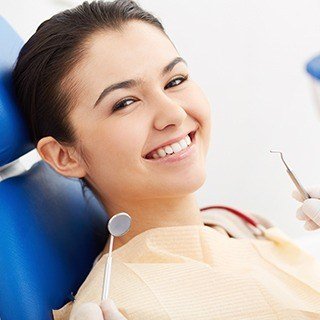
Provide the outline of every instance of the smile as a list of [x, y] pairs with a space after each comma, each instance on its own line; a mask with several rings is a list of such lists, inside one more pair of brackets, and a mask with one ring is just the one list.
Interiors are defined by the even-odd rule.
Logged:
[[171, 163], [180, 161], [187, 158], [191, 155], [196, 152], [196, 144], [195, 146], [196, 138], [196, 134], [195, 136], [196, 130], [188, 134], [182, 141], [180, 140], [179, 142], [172, 145], [166, 146], [150, 153], [145, 157], [146, 160], [155, 163]]

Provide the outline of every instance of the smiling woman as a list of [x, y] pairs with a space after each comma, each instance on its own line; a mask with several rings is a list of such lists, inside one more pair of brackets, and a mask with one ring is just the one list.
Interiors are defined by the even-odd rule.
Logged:
[[[124, 191], [124, 183], [120, 184], [121, 180], [126, 181], [129, 189], [125, 201], [129, 198], [150, 197], [145, 191], [146, 183], [154, 195], [160, 195], [159, 184], [151, 184], [145, 178], [146, 165], [139, 156], [142, 152], [153, 149], [158, 145], [187, 134], [201, 122], [200, 130], [203, 137], [198, 172], [197, 176], [190, 177], [199, 188], [204, 181], [204, 156], [208, 147], [210, 132], [210, 105], [201, 90], [190, 77], [186, 61], [181, 57], [165, 32], [159, 20], [129, 1], [84, 3], [73, 10], [67, 10], [42, 23], [21, 51], [14, 73], [17, 92], [24, 113], [29, 123], [32, 138], [41, 156], [53, 166], [57, 171], [66, 176], [79, 177], [103, 202], [110, 201], [120, 203], [118, 185]], [[109, 206], [109, 214], [120, 210]], [[131, 159], [130, 165], [120, 159]], [[111, 166], [115, 169], [109, 172], [104, 169]], [[42, 50], [42, 55], [37, 54], [36, 50]], [[37, 107], [51, 105], [51, 108]], [[168, 115], [166, 120], [161, 114]], [[172, 189], [178, 184], [174, 182]]]
[[[107, 256], [106, 249], [97, 258], [96, 263], [77, 293], [75, 301], [53, 312], [55, 319], [123, 319], [123, 315], [131, 320], [152, 319], [312, 319], [320, 315], [320, 266], [292, 244], [279, 232], [271, 228], [269, 240], [243, 239], [239, 241], [230, 237], [233, 230], [246, 230], [244, 224], [231, 222], [231, 232], [222, 234], [206, 224], [194, 194], [206, 180], [206, 158], [210, 142], [211, 120], [211, 107], [205, 95], [192, 78], [186, 62], [180, 55], [168, 36], [159, 20], [130, 0], [118, 0], [113, 2], [85, 2], [75, 8], [61, 12], [43, 22], [21, 50], [13, 74], [14, 84], [19, 103], [28, 124], [33, 141], [41, 157], [61, 175], [78, 178], [85, 182], [101, 202], [110, 218], [120, 212], [127, 212], [131, 217], [131, 228], [126, 234], [114, 240], [114, 261], [109, 295], [121, 313], [113, 314], [110, 309], [98, 305], [101, 295], [104, 265]], [[303, 277], [302, 266], [309, 272], [308, 277]]]

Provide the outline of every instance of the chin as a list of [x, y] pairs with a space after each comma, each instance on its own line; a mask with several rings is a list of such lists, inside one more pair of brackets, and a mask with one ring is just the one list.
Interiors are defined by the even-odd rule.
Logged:
[[180, 178], [178, 174], [177, 176], [167, 179], [166, 178], [166, 183], [163, 183], [164, 192], [174, 195], [183, 194], [187, 194], [195, 192], [202, 187], [206, 180], [206, 172], [204, 167], [203, 169], [190, 172], [185, 174], [181, 177]]

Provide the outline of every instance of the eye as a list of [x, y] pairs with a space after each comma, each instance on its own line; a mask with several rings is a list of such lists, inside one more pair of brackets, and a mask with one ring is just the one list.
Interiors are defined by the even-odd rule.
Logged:
[[[173, 85], [173, 87], [180, 85], [182, 83], [188, 79], [188, 75], [186, 76], [181, 76], [176, 78], [171, 81], [166, 85], [165, 89], [172, 83], [176, 83], [174, 82], [178, 81], [178, 84], [177, 85]], [[171, 85], [169, 88], [172, 87]]]
[[126, 104], [127, 101], [136, 101], [133, 99], [124, 99], [114, 105], [112, 109], [112, 112], [117, 111], [117, 110], [125, 108], [127, 105], [131, 105], [130, 104]]
[[[169, 82], [165, 87], [165, 89], [167, 88], [174, 87], [179, 85], [188, 79], [188, 75], [184, 76], [181, 76], [174, 79]], [[134, 99], [130, 98], [128, 99], [124, 99], [114, 105], [112, 109], [112, 112], [114, 112], [118, 110], [122, 109], [131, 104], [125, 104], [129, 101], [137, 101]], [[178, 80], [178, 84], [172, 86], [172, 85], [169, 84], [176, 83], [177, 83]], [[167, 86], [170, 85], [169, 87]]]

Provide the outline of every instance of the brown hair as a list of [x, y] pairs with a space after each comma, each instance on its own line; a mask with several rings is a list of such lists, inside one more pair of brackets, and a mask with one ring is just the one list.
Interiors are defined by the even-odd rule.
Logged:
[[[73, 145], [76, 141], [75, 132], [68, 119], [70, 113], [73, 107], [72, 102], [72, 96], [76, 89], [75, 84], [66, 79], [68, 75], [85, 55], [87, 41], [93, 33], [111, 30], [121, 31], [126, 22], [133, 20], [141, 20], [158, 28], [168, 37], [161, 23], [155, 16], [141, 8], [134, 0], [117, 0], [112, 2], [94, 1], [90, 3], [86, 1], [74, 8], [60, 12], [40, 24], [36, 31], [24, 45], [20, 52], [13, 70], [13, 82], [18, 104], [27, 123], [32, 141], [36, 148], [39, 140], [46, 136], [53, 136], [60, 144]], [[80, 178], [82, 189], [86, 186], [92, 188], [85, 178]]]

